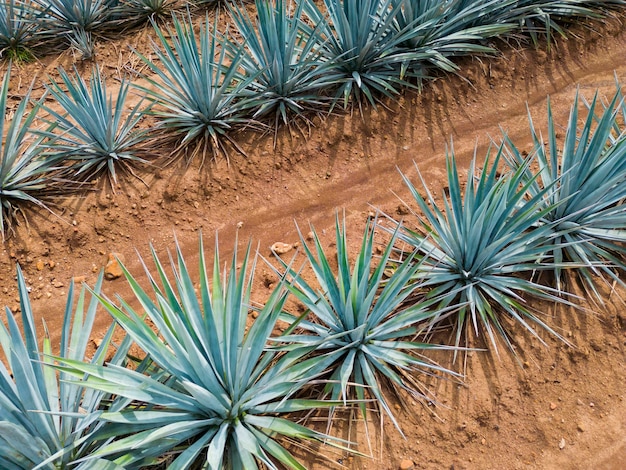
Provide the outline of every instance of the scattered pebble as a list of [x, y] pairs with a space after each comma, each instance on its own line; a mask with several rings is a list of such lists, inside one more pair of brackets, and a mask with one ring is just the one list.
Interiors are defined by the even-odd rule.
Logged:
[[275, 255], [279, 255], [284, 254], [290, 251], [294, 248], [294, 245], [281, 242], [276, 242], [270, 247], [271, 250]]
[[39, 260], [36, 264], [36, 268], [38, 271], [42, 271], [44, 268], [44, 262], [41, 260]]
[[577, 426], [577, 430], [582, 433], [583, 432], [585, 432], [585, 428], [583, 424], [581, 423], [580, 422]]
[[414, 467], [414, 463], [412, 460], [408, 459], [403, 459], [400, 463], [400, 467], [399, 465], [400, 470], [409, 470], [413, 468]]
[[118, 278], [122, 276], [123, 272], [121, 267], [118, 261], [118, 259], [123, 263], [124, 261], [123, 256], [119, 253], [109, 253], [105, 267], [104, 275], [107, 280], [113, 280]]
[[565, 448], [566, 444], [566, 442], [564, 438], [561, 438], [560, 442], [559, 443], [559, 449], [561, 449], [561, 450]]
[[553, 402], [551, 402], [549, 406], [551, 408], [549, 409], [553, 411], [557, 408], [557, 404]]

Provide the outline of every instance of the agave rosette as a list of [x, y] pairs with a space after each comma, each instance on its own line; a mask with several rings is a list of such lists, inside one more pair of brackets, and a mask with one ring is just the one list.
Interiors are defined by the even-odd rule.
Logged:
[[154, 46], [154, 53], [159, 62], [155, 62], [144, 56], [139, 55], [155, 77], [146, 77], [152, 87], [139, 87], [156, 106], [151, 113], [158, 119], [157, 130], [167, 140], [174, 140], [177, 145], [174, 155], [184, 154], [189, 160], [200, 154], [203, 162], [208, 153], [213, 159], [221, 155], [228, 159], [227, 143], [243, 153], [231, 135], [242, 127], [254, 125], [254, 121], [248, 117], [249, 101], [245, 99], [245, 90], [256, 76], [243, 77], [239, 71], [244, 49], [232, 54], [232, 47], [227, 47], [228, 38], [220, 35], [217, 29], [218, 15], [216, 15], [213, 27], [209, 26], [208, 15], [201, 25], [198, 37], [194, 31], [191, 16], [188, 12], [188, 16], [172, 14], [173, 29], [168, 27], [163, 30], [154, 23], [154, 28], [160, 44]]
[[[86, 464], [85, 459], [114, 436], [98, 416], [102, 408], [114, 410], [125, 405], [124, 400], [113, 398], [109, 393], [86, 389], [81, 384], [69, 380], [70, 376], [62, 372], [58, 376], [53, 368], [51, 339], [46, 328], [41, 349], [38, 342], [43, 335], [38, 334], [28, 295], [28, 288], [19, 265], [17, 272], [22, 326], [21, 330], [14, 315], [6, 308], [7, 325], [0, 321], [0, 343], [7, 362], [0, 362], [0, 460], [4, 469], [11, 470], [53, 469], [102, 470], [121, 470], [119, 466], [105, 460], [93, 459]], [[62, 325], [59, 358], [87, 362], [93, 365], [102, 365], [109, 351], [114, 330], [110, 327], [90, 360], [86, 359], [97, 308], [99, 304], [95, 296], [87, 304], [83, 287], [73, 308], [75, 286], [71, 283]], [[108, 363], [124, 365], [130, 341], [125, 339]], [[100, 290], [102, 279], [101, 275], [95, 287], [96, 293]]]
[[141, 100], [131, 108], [127, 107], [127, 101], [130, 84], [129, 80], [122, 80], [115, 100], [107, 91], [106, 83], [97, 67], [94, 67], [88, 84], [75, 69], [75, 76], [71, 77], [64, 69], [58, 69], [63, 85], [53, 82], [47, 85], [48, 91], [64, 111], [58, 111], [48, 105], [44, 107], [52, 118], [51, 123], [55, 128], [56, 140], [48, 146], [47, 152], [55, 159], [68, 165], [68, 179], [89, 181], [105, 174], [113, 188], [117, 183], [117, 173], [120, 171], [136, 177], [134, 167], [148, 162], [143, 158], [141, 145], [148, 137], [147, 131], [140, 129], [138, 125], [146, 111]]
[[[379, 408], [399, 427], [384, 392], [383, 382], [395, 389], [407, 391], [417, 398], [431, 397], [425, 387], [415, 376], [416, 372], [450, 372], [417, 353], [432, 349], [446, 349], [442, 346], [417, 342], [411, 340], [419, 331], [418, 325], [432, 315], [431, 309], [437, 300], [407, 301], [415, 291], [413, 279], [422, 265], [412, 254], [402, 262], [391, 259], [397, 235], [396, 231], [378, 259], [374, 252], [375, 223], [368, 222], [359, 251], [352, 267], [349, 260], [347, 236], [337, 217], [335, 230], [338, 268], [335, 273], [317, 234], [313, 231], [313, 250], [309, 247], [301, 233], [301, 238], [308, 265], [312, 268], [317, 285], [307, 282], [304, 277], [282, 262], [292, 280], [289, 286], [291, 293], [304, 306], [305, 312], [302, 316], [286, 315], [282, 318], [292, 325], [290, 333], [279, 338], [289, 350], [311, 350], [320, 362], [330, 369], [322, 394], [334, 400], [358, 400], [362, 415], [366, 416], [366, 397], [373, 398]], [[385, 270], [393, 265], [392, 275], [385, 277]], [[444, 307], [442, 313], [451, 309]]]
[[304, 12], [310, 0], [299, 1], [295, 4], [289, 0], [278, 0], [275, 4], [262, 0], [256, 0], [256, 17], [253, 21], [244, 5], [228, 7], [241, 39], [234, 43], [234, 56], [238, 55], [240, 50], [244, 51], [240, 63], [245, 75], [255, 77], [248, 87], [255, 118], [269, 117], [277, 129], [280, 122], [288, 126], [295, 118], [306, 119], [306, 113], [318, 113], [327, 106], [322, 95], [326, 89], [331, 88], [335, 81], [332, 75], [332, 64], [323, 55], [323, 23], [312, 27], [305, 22]]
[[534, 198], [539, 197], [542, 218], [535, 223], [538, 231], [550, 227], [554, 234], [546, 248], [546, 255], [553, 259], [556, 288], [561, 291], [564, 287], [564, 263], [572, 267], [589, 290], [601, 301], [602, 295], [596, 283], [600, 280], [623, 283], [619, 275], [626, 270], [624, 243], [626, 239], [626, 213], [623, 202], [626, 197], [626, 137], [618, 123], [622, 116], [624, 104], [622, 94], [618, 91], [606, 106], [600, 106], [597, 93], [588, 105], [588, 114], [581, 124], [579, 117], [579, 98], [577, 93], [572, 107], [562, 144], [558, 143], [556, 126], [550, 104], [548, 104], [548, 129], [545, 137], [538, 133], [529, 115], [534, 145], [532, 157], [540, 169], [536, 175], [523, 165], [525, 158], [510, 140], [506, 140], [509, 165], [516, 169], [525, 167], [524, 176], [528, 183], [529, 194]]
[[[217, 247], [213, 265], [212, 282], [207, 275], [201, 240], [198, 296], [179, 247], [177, 251], [174, 281], [170, 281], [163, 266], [153, 251], [157, 272], [156, 279], [148, 272], [156, 300], [152, 299], [126, 270], [125, 275], [143, 312], [139, 312], [123, 301], [120, 308], [102, 297], [101, 303], [157, 366], [150, 374], [115, 366], [104, 367], [59, 359], [60, 369], [80, 379], [87, 373], [84, 385], [105, 392], [112, 392], [133, 401], [134, 405], [119, 411], [105, 411], [99, 416], [105, 421], [124, 426], [129, 435], [93, 453], [91, 457], [120, 456], [113, 459], [116, 464], [126, 467], [144, 459], [169, 453], [175, 456], [167, 469], [186, 469], [196, 462], [211, 469], [231, 468], [235, 469], [256, 468], [261, 464], [274, 469], [277, 461], [289, 468], [304, 468], [279, 442], [279, 438], [323, 440], [328, 437], [285, 418], [288, 413], [329, 406], [334, 403], [297, 398], [296, 394], [323, 370], [317, 360], [304, 360], [296, 353], [285, 354], [267, 346], [288, 294], [281, 282], [263, 306], [257, 310], [258, 316], [249, 328], [251, 277], [256, 261], [251, 262], [249, 245], [239, 269], [236, 249], [229, 269], [221, 274]], [[156, 332], [146, 322], [146, 317], [155, 326]]]
[[[467, 173], [467, 182], [464, 196], [453, 152], [447, 156], [447, 171], [449, 194], [443, 196], [443, 209], [438, 208], [435, 198], [419, 175], [427, 196], [423, 197], [405, 174], [401, 175], [421, 213], [415, 213], [420, 226], [414, 230], [405, 225], [398, 239], [412, 246], [422, 259], [422, 267], [417, 275], [422, 286], [429, 289], [428, 297], [440, 299], [440, 306], [460, 305], [458, 311], [453, 317], [456, 330], [456, 345], [460, 344], [462, 334], [472, 329], [477, 337], [483, 332], [497, 352], [497, 337], [501, 338], [510, 350], [514, 350], [509, 320], [519, 323], [526, 330], [541, 340], [535, 328], [539, 327], [562, 339], [527, 302], [528, 296], [570, 305], [569, 299], [558, 296], [559, 292], [533, 281], [532, 274], [537, 271], [555, 268], [554, 260], [546, 260], [546, 246], [561, 246], [554, 240], [558, 232], [553, 224], [540, 224], [545, 217], [558, 203], [542, 206], [543, 197], [551, 190], [550, 186], [527, 198], [528, 191], [535, 181], [526, 179], [529, 161], [525, 161], [516, 171], [500, 175], [498, 167], [504, 153], [504, 147], [500, 146], [492, 162], [488, 153], [482, 169], [476, 177], [476, 157], [472, 162]], [[436, 310], [429, 323], [435, 326], [450, 315], [440, 316]]]

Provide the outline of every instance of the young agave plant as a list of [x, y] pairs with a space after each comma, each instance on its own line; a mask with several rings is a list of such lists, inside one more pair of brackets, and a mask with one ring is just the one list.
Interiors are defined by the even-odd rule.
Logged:
[[130, 81], [122, 80], [115, 100], [107, 91], [106, 84], [98, 68], [94, 66], [88, 85], [76, 70], [74, 79], [63, 69], [58, 70], [63, 84], [53, 82], [47, 86], [48, 90], [65, 112], [55, 110], [53, 107], [45, 106], [45, 110], [49, 113], [56, 128], [57, 140], [46, 149], [54, 158], [68, 164], [69, 180], [89, 181], [105, 174], [114, 189], [117, 183], [117, 172], [121, 171], [138, 178], [134, 170], [137, 165], [148, 162], [140, 156], [144, 153], [140, 146], [148, 137], [147, 131], [138, 129], [138, 124], [146, 112], [141, 99], [133, 108], [126, 108]]
[[30, 206], [36, 206], [49, 210], [48, 204], [57, 196], [62, 193], [56, 173], [55, 161], [44, 155], [44, 136], [36, 137], [31, 128], [40, 108], [38, 103], [29, 112], [30, 98], [30, 90], [22, 99], [15, 110], [9, 110], [7, 102], [11, 67], [9, 65], [0, 89], [0, 111], [2, 115], [0, 122], [0, 135], [4, 137], [0, 143], [0, 230], [3, 242], [8, 232], [13, 232], [19, 216], [27, 223], [25, 209]]
[[107, 22], [110, 18], [112, 7], [118, 0], [32, 0], [43, 13], [42, 21], [49, 41], [54, 42], [64, 38], [81, 54], [83, 59], [91, 59], [94, 52], [94, 34], [103, 32]]
[[561, 145], [557, 142], [557, 133], [550, 103], [548, 101], [548, 129], [547, 136], [540, 135], [529, 118], [534, 144], [532, 157], [541, 170], [535, 175], [524, 164], [525, 158], [507, 137], [507, 159], [516, 172], [523, 168], [523, 174], [530, 196], [538, 200], [542, 216], [535, 225], [536, 230], [544, 231], [547, 226], [553, 231], [550, 244], [545, 247], [545, 255], [553, 258], [556, 287], [560, 292], [564, 287], [563, 263], [567, 262], [576, 267], [576, 272], [587, 288], [601, 301], [602, 297], [597, 285], [598, 281], [624, 283], [619, 276], [625, 271], [626, 213], [623, 202], [626, 197], [626, 136], [618, 123], [623, 116], [624, 108], [623, 98], [619, 90], [606, 107], [600, 105], [597, 93], [588, 105], [589, 112], [581, 127], [579, 123], [579, 99], [577, 95], [572, 106], [564, 139]]
[[157, 78], [147, 78], [152, 87], [139, 87], [157, 105], [152, 113], [159, 119], [157, 131], [164, 135], [166, 140], [173, 140], [178, 144], [174, 155], [185, 155], [189, 161], [200, 153], [203, 162], [208, 152], [214, 158], [223, 155], [228, 160], [227, 142], [243, 153], [231, 135], [236, 129], [255, 124], [247, 115], [251, 103], [241, 97], [245, 95], [245, 90], [256, 77], [242, 78], [239, 72], [243, 50], [233, 54], [227, 38], [217, 35], [218, 14], [211, 29], [207, 18], [200, 28], [199, 38], [194, 31], [191, 16], [188, 12], [187, 17], [172, 15], [173, 30], [167, 27], [165, 31], [153, 24], [162, 49], [154, 45], [154, 53], [159, 61], [154, 62], [144, 56], [139, 55]]
[[[402, 176], [422, 215], [415, 214], [421, 227], [416, 230], [403, 227], [399, 240], [413, 246], [418, 255], [423, 257], [421, 268], [417, 274], [423, 286], [430, 289], [428, 298], [438, 298], [440, 307], [459, 305], [456, 315], [456, 345], [460, 344], [462, 334], [471, 328], [477, 336], [484, 332], [496, 351], [498, 335], [513, 352], [513, 345], [507, 330], [507, 323], [512, 319], [541, 340], [534, 327], [541, 327], [562, 340], [560, 335], [546, 324], [526, 302], [525, 297], [531, 296], [561, 303], [569, 303], [557, 291], [538, 284], [532, 280], [531, 274], [538, 270], [555, 268], [555, 262], [545, 262], [546, 247], [553, 243], [557, 247], [555, 224], [541, 224], [546, 215], [555, 208], [556, 204], [541, 205], [543, 199], [553, 187], [549, 186], [526, 198], [535, 180], [526, 178], [529, 161], [524, 162], [515, 172], [501, 176], [497, 170], [505, 149], [501, 145], [492, 164], [489, 153], [480, 174], [476, 179], [476, 157], [467, 172], [467, 184], [463, 195], [453, 152], [447, 156], [447, 171], [449, 195], [443, 197], [444, 209], [439, 209], [424, 180], [419, 175], [427, 197], [422, 196], [406, 176]], [[433, 326], [443, 319], [436, 310], [430, 321]]]
[[[28, 288], [18, 265], [17, 274], [21, 313], [21, 330], [14, 315], [6, 308], [7, 325], [0, 320], [0, 343], [7, 363], [0, 362], [0, 462], [5, 470], [55, 470], [74, 469], [121, 470], [121, 467], [101, 459], [83, 461], [103, 444], [109, 442], [112, 436], [97, 417], [103, 407], [114, 410], [126, 403], [120, 399], [113, 399], [110, 394], [83, 388], [79, 383], [69, 381], [70, 376], [62, 372], [58, 376], [53, 369], [52, 344], [46, 329], [44, 334], [42, 348], [28, 296]], [[85, 301], [85, 289], [81, 290], [74, 308], [74, 287], [71, 283], [61, 332], [60, 357], [80, 361], [85, 360], [98, 303], [93, 297], [87, 305]], [[89, 364], [102, 365], [110, 347], [114, 329], [110, 328], [90, 360]], [[110, 361], [111, 364], [123, 365], [130, 344], [130, 340], [124, 340]], [[101, 287], [102, 275], [95, 286], [96, 293]]]
[[[198, 294], [180, 251], [177, 247], [177, 266], [172, 262], [174, 281], [170, 281], [163, 266], [153, 251], [157, 279], [147, 272], [157, 300], [153, 300], [126, 270], [125, 275], [141, 308], [139, 313], [124, 301], [121, 308], [104, 298], [100, 301], [115, 319], [158, 366], [158, 371], [147, 374], [116, 366], [104, 367], [62, 359], [60, 369], [80, 379], [87, 373], [84, 385], [105, 392], [109, 391], [133, 401], [134, 405], [119, 411], [102, 412], [100, 418], [124, 427], [129, 435], [93, 453], [92, 458], [122, 454], [113, 461], [126, 468], [145, 458], [168, 454], [176, 456], [167, 468], [171, 470], [193, 468], [196, 464], [213, 470], [258, 468], [260, 464], [275, 469], [278, 463], [288, 468], [303, 468], [279, 442], [280, 438], [324, 440], [326, 436], [283, 418], [286, 413], [313, 409], [333, 403], [296, 398], [297, 393], [320, 373], [323, 366], [315, 360], [301, 360], [297, 354], [284, 354], [267, 347], [286, 298], [284, 284], [280, 282], [249, 328], [250, 293], [255, 260], [250, 267], [250, 249], [249, 245], [239, 269], [235, 251], [229, 269], [221, 277], [219, 255], [216, 245], [212, 282], [207, 275], [201, 239]], [[146, 324], [146, 316], [155, 327], [156, 331]]]
[[125, 30], [142, 24], [149, 20], [155, 21], [165, 16], [172, 4], [171, 0], [119, 0], [113, 8], [111, 15], [111, 22], [121, 28]]
[[37, 20], [39, 13], [35, 8], [33, 4], [33, 0], [5, 0], [0, 5], [0, 57], [11, 60], [22, 61], [27, 61], [33, 58], [33, 49], [38, 43], [38, 33], [40, 29], [40, 24]]
[[234, 6], [228, 4], [231, 15], [241, 37], [241, 41], [229, 44], [236, 45], [232, 55], [237, 56], [242, 48], [244, 52], [240, 64], [247, 76], [256, 78], [248, 85], [255, 118], [270, 117], [276, 130], [281, 122], [289, 126], [295, 117], [308, 121], [305, 113], [319, 113], [326, 107], [321, 96], [323, 90], [333, 87], [335, 80], [332, 75], [332, 64], [322, 56], [323, 39], [322, 32], [324, 22], [310, 28], [304, 21], [303, 11], [310, 0], [299, 1], [295, 6], [290, 0], [278, 0], [276, 4], [263, 0], [256, 0], [257, 19], [253, 21], [244, 5]]
[[[333, 272], [330, 262], [315, 231], [313, 237], [314, 250], [310, 249], [301, 233], [300, 236], [307, 260], [312, 268], [319, 288], [308, 283], [305, 279], [283, 262], [292, 281], [289, 290], [305, 307], [305, 314], [300, 317], [286, 315], [282, 318], [291, 323], [293, 332], [299, 329], [303, 332], [288, 334], [278, 339], [288, 344], [287, 349], [296, 351], [300, 348], [315, 351], [317, 360], [331, 370], [323, 395], [329, 395], [332, 400], [358, 399], [363, 417], [366, 417], [366, 396], [373, 398], [381, 410], [399, 427], [383, 391], [382, 381], [397, 391], [404, 390], [419, 398], [425, 398], [424, 388], [414, 376], [418, 369], [451, 373], [425, 358], [414, 355], [417, 351], [446, 348], [438, 345], [415, 342], [407, 339], [419, 332], [417, 325], [433, 315], [429, 309], [437, 301], [407, 302], [409, 296], [415, 292], [414, 276], [422, 266], [413, 253], [396, 265], [388, 279], [384, 274], [390, 263], [398, 231], [394, 233], [378, 262], [375, 261], [374, 248], [375, 223], [366, 225], [360, 250], [351, 269], [344, 220], [343, 229], [337, 216], [336, 225], [337, 273]], [[450, 309], [443, 307], [441, 314]]]

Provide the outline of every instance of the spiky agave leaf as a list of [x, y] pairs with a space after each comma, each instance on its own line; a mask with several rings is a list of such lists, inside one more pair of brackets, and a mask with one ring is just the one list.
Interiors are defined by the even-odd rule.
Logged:
[[522, 168], [530, 196], [539, 201], [542, 217], [536, 224], [536, 229], [542, 231], [549, 227], [554, 233], [550, 245], [545, 246], [545, 254], [554, 260], [554, 273], [557, 290], [564, 289], [563, 261], [577, 265], [576, 272], [586, 286], [600, 302], [602, 297], [597, 285], [598, 281], [623, 283], [620, 276], [626, 269], [624, 241], [626, 243], [626, 212], [623, 203], [626, 197], [626, 136], [617, 123], [622, 116], [624, 104], [622, 94], [618, 91], [607, 106], [600, 106], [597, 92], [588, 107], [588, 114], [582, 123], [579, 117], [579, 98], [577, 93], [572, 106], [563, 142], [559, 143], [551, 106], [548, 100], [548, 129], [545, 137], [537, 131], [529, 114], [529, 121], [534, 143], [532, 157], [541, 169], [536, 175], [524, 166], [524, 158], [510, 139], [506, 138], [508, 163], [517, 171]]
[[289, 126], [294, 118], [308, 121], [306, 114], [319, 114], [328, 106], [321, 94], [333, 86], [335, 81], [332, 75], [332, 64], [322, 55], [323, 39], [323, 22], [312, 27], [304, 22], [304, 11], [309, 0], [300, 1], [295, 4], [289, 0], [279, 0], [274, 4], [265, 0], [256, 0], [256, 19], [252, 20], [244, 4], [232, 6], [228, 4], [230, 13], [241, 37], [239, 41], [230, 44], [235, 45], [234, 56], [238, 55], [241, 49], [245, 50], [240, 63], [246, 75], [256, 77], [248, 86], [255, 118], [269, 117], [276, 130], [281, 122]]
[[[330, 260], [323, 248], [317, 233], [313, 230], [313, 249], [307, 245], [304, 236], [300, 235], [305, 254], [319, 287], [311, 284], [284, 262], [283, 266], [292, 280], [289, 290], [306, 308], [305, 316], [299, 317], [287, 315], [282, 318], [292, 324], [294, 333], [279, 338], [291, 351], [300, 348], [314, 349], [317, 359], [331, 369], [328, 384], [323, 391], [333, 400], [359, 399], [362, 415], [366, 417], [366, 397], [374, 398], [380, 410], [387, 414], [399, 429], [398, 424], [384, 393], [383, 381], [397, 391], [403, 389], [420, 398], [428, 396], [424, 386], [414, 376], [418, 369], [424, 372], [435, 370], [446, 373], [452, 373], [423, 357], [419, 357], [412, 353], [432, 349], [444, 349], [444, 346], [415, 342], [408, 339], [419, 331], [416, 325], [433, 316], [429, 309], [436, 301], [413, 302], [407, 306], [406, 301], [416, 288], [413, 280], [421, 265], [413, 253], [400, 263], [391, 259], [398, 231], [394, 233], [378, 261], [374, 253], [375, 223], [369, 222], [364, 231], [362, 244], [352, 267], [349, 258], [345, 219], [342, 225], [337, 215], [335, 227], [338, 272], [332, 270]], [[392, 275], [385, 279], [383, 274], [393, 260], [395, 267]]]
[[[172, 281], [153, 250], [156, 273], [154, 277], [146, 267], [155, 297], [154, 301], [125, 269], [125, 275], [142, 310], [138, 312], [124, 301], [121, 308], [101, 297], [102, 304], [133, 339], [163, 371], [161, 378], [119, 367], [102, 367], [64, 360], [60, 369], [81, 378], [87, 374], [84, 384], [97, 390], [111, 391], [142, 404], [119, 411], [102, 413], [102, 419], [125, 426], [129, 435], [95, 452], [92, 457], [123, 454], [113, 460], [119, 465], [126, 466], [144, 458], [173, 452], [178, 454], [167, 469], [185, 469], [196, 463], [211, 469], [231, 468], [236, 469], [255, 468], [261, 463], [272, 469], [278, 462], [288, 468], [304, 468], [277, 440], [281, 437], [320, 440], [326, 436], [285, 419], [285, 413], [327, 406], [333, 403], [295, 398], [297, 392], [320, 373], [323, 366], [314, 360], [301, 360], [297, 354], [284, 354], [267, 347], [287, 295], [284, 283], [280, 282], [264, 306], [258, 309], [258, 316], [248, 329], [247, 322], [250, 311], [250, 294], [255, 261], [251, 261], [249, 244], [239, 269], [236, 250], [229, 267], [221, 276], [219, 253], [216, 245], [211, 281], [207, 275], [203, 243], [200, 239], [200, 279], [197, 293], [179, 246], [171, 267], [175, 274]], [[156, 330], [146, 324], [143, 311]]]
[[49, 210], [49, 205], [55, 197], [63, 193], [56, 174], [56, 168], [54, 160], [44, 155], [46, 137], [42, 135], [38, 136], [31, 129], [41, 105], [37, 102], [30, 111], [30, 89], [22, 98], [16, 109], [10, 111], [7, 101], [11, 68], [10, 64], [4, 76], [0, 91], [0, 111], [3, 117], [0, 121], [0, 135], [4, 137], [0, 143], [0, 230], [3, 242], [8, 232], [13, 232], [19, 215], [23, 216], [26, 223], [25, 209], [30, 206], [36, 206]]
[[97, 67], [93, 67], [88, 85], [76, 70], [73, 78], [65, 70], [59, 69], [62, 85], [53, 81], [47, 85], [47, 89], [64, 111], [58, 111], [53, 107], [45, 105], [45, 109], [51, 116], [56, 128], [57, 140], [46, 150], [55, 158], [69, 164], [69, 179], [88, 181], [105, 174], [114, 189], [117, 182], [117, 172], [121, 171], [137, 177], [134, 170], [137, 165], [147, 163], [141, 145], [148, 137], [147, 131], [138, 128], [138, 124], [146, 112], [141, 99], [132, 109], [127, 107], [128, 92], [130, 88], [130, 80], [122, 79], [116, 99], [107, 92], [106, 83]]
[[[422, 214], [417, 216], [419, 225], [416, 231], [404, 226], [399, 239], [410, 245], [424, 258], [418, 276], [423, 286], [430, 289], [428, 298], [439, 298], [441, 306], [460, 305], [455, 321], [456, 333], [456, 345], [460, 344], [462, 333], [472, 329], [475, 335], [486, 334], [497, 353], [497, 339], [498, 335], [513, 352], [513, 346], [507, 323], [511, 320], [520, 324], [529, 332], [540, 339], [535, 328], [540, 327], [557, 337], [563, 339], [555, 330], [550, 327], [526, 301], [529, 296], [561, 303], [571, 303], [556, 291], [533, 282], [531, 274], [536, 271], [555, 268], [554, 261], [545, 261], [546, 246], [554, 242], [557, 232], [553, 224], [544, 224], [537, 227], [549, 211], [554, 210], [558, 203], [541, 206], [542, 198], [551, 190], [550, 186], [527, 198], [528, 190], [535, 180], [526, 180], [526, 171], [530, 162], [526, 161], [514, 172], [500, 175], [498, 166], [503, 156], [504, 148], [500, 146], [492, 163], [489, 152], [477, 178], [475, 156], [468, 171], [466, 188], [463, 196], [453, 151], [447, 155], [447, 171], [449, 195], [443, 197], [443, 210], [438, 208], [435, 199], [420, 176], [426, 195], [422, 196], [406, 175], [402, 177]], [[437, 313], [431, 320], [431, 325], [437, 325], [442, 319]]]
[[154, 78], [146, 77], [152, 87], [140, 87], [156, 105], [153, 114], [159, 119], [157, 129], [167, 140], [172, 139], [178, 144], [174, 155], [184, 154], [189, 161], [200, 154], [203, 162], [208, 152], [213, 159], [223, 155], [228, 160], [227, 142], [243, 154], [231, 134], [244, 126], [254, 125], [254, 121], [247, 116], [250, 105], [243, 92], [256, 76], [242, 78], [239, 70], [243, 49], [234, 54], [227, 54], [227, 37], [219, 36], [217, 13], [212, 29], [207, 16], [200, 27], [199, 38], [194, 31], [190, 12], [185, 15], [172, 14], [173, 29], [166, 27], [164, 31], [154, 23], [155, 30], [160, 44], [153, 47], [158, 63], [138, 54], [154, 74]]
[[[17, 275], [21, 314], [21, 330], [11, 310], [6, 309], [7, 325], [0, 321], [0, 343], [7, 363], [0, 363], [0, 455], [2, 466], [8, 470], [57, 469], [86, 469], [119, 470], [120, 466], [101, 460], [88, 464], [81, 463], [81, 459], [89, 455], [101, 445], [109, 441], [112, 433], [99, 439], [94, 436], [103, 431], [105, 423], [98, 420], [98, 414], [104, 403], [111, 400], [110, 394], [83, 388], [79, 383], [67, 381], [70, 377], [63, 372], [59, 375], [49, 366], [53, 365], [51, 340], [46, 328], [41, 348], [39, 342], [42, 336], [37, 333], [33, 312], [28, 297], [28, 288], [19, 265]], [[80, 361], [85, 360], [98, 303], [94, 297], [87, 305], [83, 287], [73, 308], [75, 286], [71, 283], [61, 331], [60, 357]], [[108, 352], [114, 330], [110, 328], [90, 360], [90, 364], [102, 364]], [[131, 342], [126, 338], [114, 354], [111, 363], [122, 365]], [[108, 406], [113, 410], [126, 403], [118, 399]], [[103, 281], [101, 275], [94, 289], [98, 292]]]

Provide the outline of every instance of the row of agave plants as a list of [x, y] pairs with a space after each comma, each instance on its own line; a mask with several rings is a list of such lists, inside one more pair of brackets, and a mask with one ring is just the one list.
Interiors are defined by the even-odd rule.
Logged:
[[[332, 418], [344, 406], [354, 407], [366, 421], [368, 410], [375, 409], [401, 429], [388, 394], [430, 398], [423, 374], [458, 375], [424, 356], [428, 349], [462, 350], [467, 335], [480, 336], [486, 345], [506, 344], [515, 354], [515, 335], [530, 334], [542, 341], [541, 328], [565, 342], [548, 317], [533, 307], [533, 298], [574, 308], [580, 304], [568, 280], [578, 280], [587, 295], [602, 303], [605, 285], [613, 288], [626, 268], [626, 213], [623, 202], [626, 195], [626, 106], [620, 90], [610, 102], [582, 100], [589, 112], [579, 119], [580, 98], [576, 96], [562, 143], [548, 103], [548, 132], [540, 134], [530, 121], [535, 148], [526, 156], [507, 137], [481, 162], [473, 159], [463, 191], [452, 151], [448, 158], [448, 190], [439, 205], [424, 183], [421, 193], [404, 174], [415, 219], [401, 222], [381, 213], [367, 222], [356, 257], [349, 256], [346, 223], [337, 216], [333, 254], [327, 253], [314, 230], [311, 243], [299, 231], [309, 276], [293, 261], [270, 263], [280, 279], [263, 304], [252, 303], [251, 294], [257, 260], [248, 244], [242, 261], [235, 252], [222, 271], [217, 238], [212, 266], [205, 259], [203, 242], [200, 238], [198, 276], [191, 275], [179, 246], [167, 266], [152, 250], [153, 269], [143, 262], [149, 289], [144, 289], [131, 273], [123, 269], [135, 299], [111, 299], [101, 293], [101, 276], [88, 299], [84, 287], [75, 303], [71, 286], [57, 355], [46, 330], [40, 346], [24, 278], [18, 266], [22, 330], [14, 313], [6, 309], [7, 324], [0, 322], [0, 341], [7, 363], [0, 363], [0, 459], [5, 469], [129, 469], [165, 465], [170, 469], [305, 468], [288, 450], [299, 444], [308, 452], [325, 453], [321, 442], [347, 453], [352, 443], [307, 426], [305, 417], [325, 412]], [[85, 358], [97, 308], [104, 308], [115, 321], [90, 359]], [[448, 346], [428, 342], [433, 329], [452, 331], [456, 341]], [[115, 345], [112, 340], [116, 326], [125, 330], [124, 340]], [[304, 308], [292, 312], [287, 300], [296, 299]], [[143, 351], [139, 358], [128, 355], [132, 343]], [[281, 334], [276, 328], [279, 319], [289, 325]]]
[[[155, 140], [173, 146], [173, 156], [227, 157], [232, 148], [244, 153], [234, 135], [243, 129], [276, 130], [282, 125], [296, 125], [303, 133], [312, 123], [312, 117], [342, 107], [375, 105], [377, 101], [395, 97], [406, 87], [420, 88], [422, 81], [441, 72], [456, 71], [454, 57], [495, 51], [484, 42], [491, 37], [535, 37], [541, 33], [564, 32], [557, 20], [600, 16], [624, 5], [623, 0], [582, 1], [474, 0], [324, 0], [322, 8], [312, 0], [298, 2], [257, 0], [255, 16], [241, 3], [226, 3], [234, 32], [218, 32], [218, 13], [212, 23], [207, 13], [197, 32], [191, 13], [174, 13], [168, 27], [153, 21], [156, 37], [153, 54], [138, 55], [145, 65], [147, 87], [128, 77], [121, 78], [117, 93], [112, 94], [96, 65], [89, 79], [59, 69], [59, 80], [46, 83], [47, 95], [33, 103], [28, 92], [16, 109], [7, 109], [10, 66], [5, 75], [0, 97], [0, 109], [6, 118], [0, 124], [5, 139], [0, 150], [0, 231], [4, 238], [27, 206], [50, 207], [50, 201], [106, 174], [114, 187], [120, 170], [141, 179], [137, 168], [149, 163]], [[0, 3], [0, 48], [20, 48], [10, 41], [20, 41], [19, 27], [39, 32], [40, 22], [57, 25], [47, 29], [62, 38], [61, 28], [101, 24], [121, 8], [148, 8], [148, 0], [13, 0]], [[134, 105], [133, 93], [143, 97]], [[167, 2], [153, 2], [154, 8]], [[141, 121], [151, 119], [149, 126]]]
[[[549, 30], [555, 27], [552, 18], [597, 16], [597, 10], [623, 3], [619, 0], [595, 0], [591, 1], [563, 0], [558, 1], [534, 0], [451, 0], [442, 2], [410, 0], [348, 1], [330, 0], [326, 4], [333, 23], [344, 8], [342, 16], [352, 22], [356, 20], [363, 26], [371, 25], [371, 15], [380, 17], [384, 34], [388, 33], [392, 20], [399, 36], [397, 43], [404, 42], [412, 46], [423, 43], [427, 36], [462, 34], [456, 41], [472, 41], [522, 27], [535, 36], [538, 24]], [[3, 0], [0, 6], [0, 52], [2, 56], [20, 60], [30, 60], [43, 53], [57, 52], [69, 46], [81, 54], [83, 59], [90, 59], [95, 55], [95, 39], [113, 37], [147, 22], [161, 20], [170, 10], [185, 5], [218, 5], [222, 3], [239, 3], [216, 0], [79, 0]], [[450, 15], [463, 23], [460, 28], [451, 28], [441, 21]], [[417, 23], [428, 25], [417, 34], [411, 31]], [[335, 23], [341, 34], [349, 31], [341, 29], [352, 25]], [[464, 29], [488, 25], [487, 31]], [[316, 21], [321, 19], [316, 12], [311, 19]], [[342, 8], [346, 2], [349, 7]]]
[[[69, 47], [80, 54], [82, 60], [94, 58], [96, 40], [117, 37], [122, 33], [146, 23], [151, 19], [155, 20], [162, 17], [179, 2], [175, 0], [3, 0], [0, 5], [0, 57], [21, 61], [30, 61], [44, 54], [57, 53]], [[214, 3], [214, 0], [196, 0], [187, 4]]]

